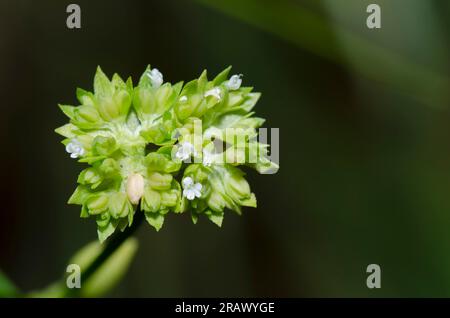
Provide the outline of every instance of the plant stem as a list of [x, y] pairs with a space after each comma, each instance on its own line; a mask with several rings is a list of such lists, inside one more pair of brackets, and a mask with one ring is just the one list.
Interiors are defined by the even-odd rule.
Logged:
[[[116, 233], [109, 241], [106, 246], [103, 250], [97, 257], [86, 269], [81, 275], [82, 281], [87, 281], [95, 272], [121, 245], [125, 241], [133, 234], [142, 223], [144, 219], [144, 213], [138, 208], [134, 216], [133, 222], [131, 226], [126, 228], [123, 232]], [[66, 296], [75, 296], [77, 291], [76, 289], [69, 289]]]

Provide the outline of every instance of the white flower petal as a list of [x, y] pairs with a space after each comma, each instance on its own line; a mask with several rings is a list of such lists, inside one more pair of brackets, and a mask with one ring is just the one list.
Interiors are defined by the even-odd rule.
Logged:
[[185, 195], [188, 200], [193, 200], [195, 197], [195, 192], [192, 190], [187, 190], [186, 193], [186, 195]]
[[242, 83], [242, 74], [238, 74], [240, 75], [235, 75], [231, 76], [231, 78], [225, 83], [226, 87], [230, 90], [235, 90], [239, 89]]
[[199, 192], [202, 190], [202, 184], [200, 183], [196, 183], [193, 185], [193, 189]]
[[204, 97], [213, 96], [217, 99], [220, 100], [221, 98], [221, 92], [219, 87], [215, 87], [205, 92]]
[[161, 72], [157, 69], [155, 68], [148, 72], [147, 75], [150, 79], [152, 83], [152, 87], [157, 88], [161, 86], [163, 82], [163, 76]]
[[175, 155], [176, 157], [177, 158], [181, 160], [185, 160], [185, 155], [182, 148], [179, 148], [176, 153]]
[[192, 178], [190, 177], [186, 177], [182, 180], [182, 184], [183, 188], [188, 189], [194, 184], [194, 182]]
[[195, 151], [194, 147], [191, 143], [187, 142], [183, 142], [182, 144], [178, 146], [178, 149], [175, 155], [176, 157], [177, 158], [183, 161], [184, 161], [190, 158], [193, 153], [195, 156]]
[[72, 139], [66, 146], [66, 152], [70, 153], [71, 154], [70, 157], [73, 158], [77, 158], [80, 156], [84, 155], [85, 151], [80, 142], [75, 139]]

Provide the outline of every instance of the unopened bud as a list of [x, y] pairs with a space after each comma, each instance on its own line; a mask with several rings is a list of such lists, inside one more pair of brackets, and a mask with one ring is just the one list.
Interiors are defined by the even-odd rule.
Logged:
[[177, 197], [177, 192], [174, 190], [170, 191], [164, 192], [161, 194], [161, 204], [165, 206], [175, 206], [177, 203], [178, 195]]
[[156, 172], [154, 172], [149, 175], [148, 181], [151, 187], [156, 190], [166, 190], [170, 189], [172, 181], [173, 178], [171, 174], [163, 174]]
[[126, 189], [127, 194], [129, 199], [132, 204], [137, 204], [144, 193], [144, 178], [139, 174], [133, 174], [128, 177], [128, 179]]
[[91, 122], [95, 122], [101, 119], [98, 113], [94, 107], [84, 105], [82, 106], [77, 107], [76, 111], [79, 116], [85, 120]]
[[99, 214], [106, 210], [108, 206], [108, 200], [107, 196], [103, 195], [99, 195], [91, 198], [87, 201], [87, 206], [91, 215], [94, 215]]

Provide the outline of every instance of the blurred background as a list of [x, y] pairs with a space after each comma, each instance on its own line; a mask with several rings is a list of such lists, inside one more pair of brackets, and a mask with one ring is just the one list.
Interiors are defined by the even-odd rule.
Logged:
[[[44, 287], [61, 276], [71, 255], [84, 244], [96, 239], [95, 221], [79, 219], [80, 207], [65, 204], [76, 186], [76, 177], [83, 167], [69, 158], [53, 129], [67, 122], [56, 103], [76, 104], [75, 87], [90, 89], [97, 64], [110, 76], [115, 72], [137, 80], [148, 63], [162, 71], [165, 80], [172, 82], [196, 78], [206, 67], [211, 77], [230, 64], [234, 72], [244, 74], [244, 82], [263, 94], [256, 108], [257, 115], [266, 118], [266, 127], [280, 127], [280, 169], [277, 174], [260, 176], [248, 170], [248, 178], [258, 199], [258, 209], [246, 209], [242, 218], [228, 211], [221, 230], [205, 218], [193, 225], [188, 215], [170, 215], [159, 234], [148, 226], [142, 226], [138, 234], [140, 247], [126, 277], [110, 296], [137, 297], [279, 296], [294, 297], [450, 297], [450, 2], [446, 0], [370, 0], [282, 0], [98, 1], [76, 0], [81, 8], [81, 29], [68, 29], [66, 8], [70, 1], [1, 0], [0, 5], [0, 168], [0, 268], [22, 289], [28, 291]], [[381, 6], [382, 29], [368, 30], [366, 7], [373, 1]], [[366, 266], [373, 263], [381, 265], [381, 289], [367, 289], [366, 284]]]

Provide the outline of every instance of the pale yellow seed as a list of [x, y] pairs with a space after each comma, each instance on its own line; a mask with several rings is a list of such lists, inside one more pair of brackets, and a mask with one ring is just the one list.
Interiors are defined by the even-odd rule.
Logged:
[[144, 178], [139, 174], [133, 174], [128, 177], [126, 189], [127, 195], [129, 199], [132, 204], [137, 204], [143, 195], [144, 193]]

